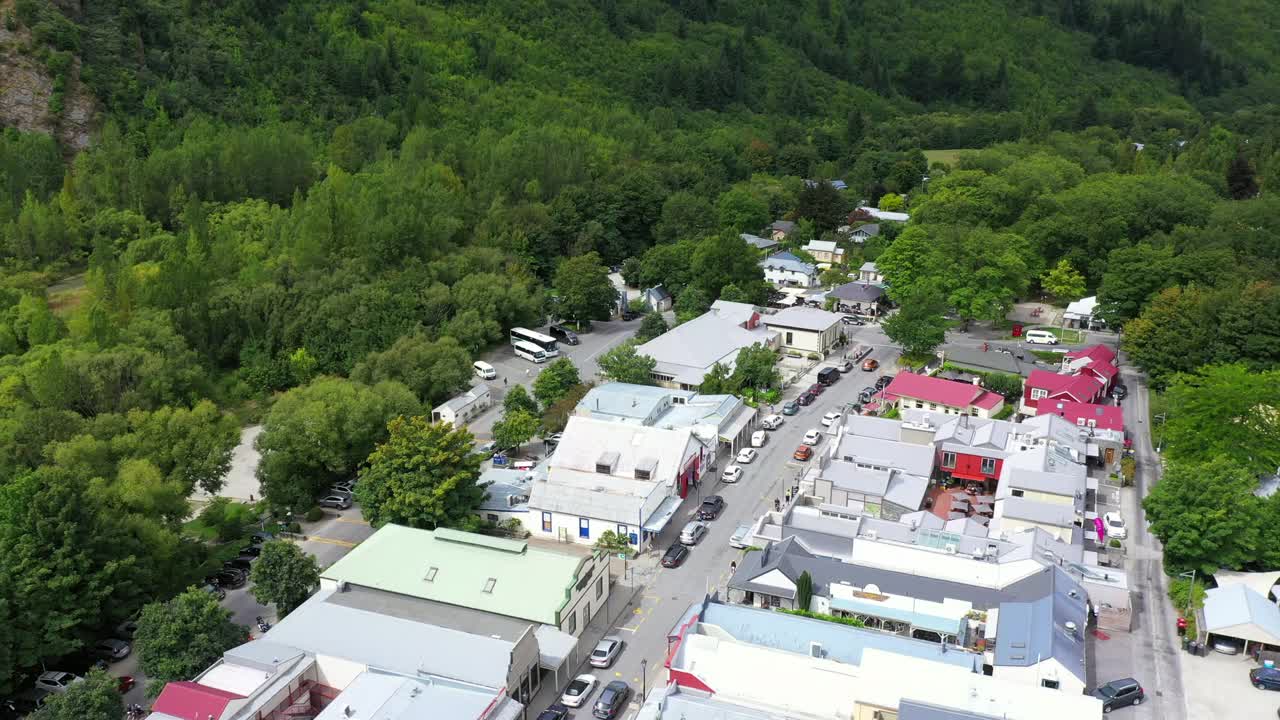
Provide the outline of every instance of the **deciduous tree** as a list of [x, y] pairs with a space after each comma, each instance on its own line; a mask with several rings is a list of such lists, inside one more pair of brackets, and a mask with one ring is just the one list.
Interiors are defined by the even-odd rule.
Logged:
[[259, 558], [252, 566], [251, 577], [254, 584], [252, 592], [259, 603], [275, 605], [279, 618], [289, 614], [306, 600], [319, 584], [319, 568], [315, 556], [306, 553], [297, 545], [289, 541], [277, 540], [264, 543]]
[[539, 417], [533, 413], [522, 409], [518, 409], [507, 413], [497, 422], [493, 426], [492, 431], [495, 442], [502, 448], [509, 448], [518, 453], [520, 447], [534, 437], [539, 427]]
[[534, 394], [540, 404], [544, 407], [549, 407], [563, 397], [568, 390], [580, 383], [579, 373], [573, 362], [566, 357], [561, 357], [541, 371], [533, 383]]
[[108, 674], [102, 670], [93, 670], [86, 675], [83, 682], [74, 683], [65, 692], [53, 693], [47, 697], [45, 705], [35, 713], [28, 717], [32, 720], [120, 720], [123, 712], [123, 700], [119, 690], [119, 679]]
[[1061, 259], [1058, 264], [1041, 278], [1041, 285], [1044, 290], [1059, 301], [1068, 302], [1083, 297], [1085, 290], [1085, 281], [1083, 275], [1076, 271], [1067, 259]]
[[538, 413], [538, 404], [522, 385], [515, 385], [508, 390], [503, 400], [503, 411], [504, 415], [519, 411], [523, 411], [532, 414]]
[[597, 363], [601, 372], [613, 381], [627, 383], [645, 385], [654, 385], [652, 374], [656, 362], [653, 358], [638, 354], [635, 342], [625, 342], [599, 356]]
[[246, 628], [231, 621], [231, 611], [222, 607], [216, 597], [199, 589], [191, 588], [166, 602], [150, 604], [143, 608], [133, 645], [139, 659], [139, 666], [148, 678], [148, 695], [154, 697], [167, 681], [190, 679], [220, 658], [225, 651], [246, 641], [248, 636]]
[[590, 252], [584, 255], [568, 258], [562, 262], [556, 273], [554, 286], [558, 295], [558, 311], [564, 319], [581, 324], [596, 319], [606, 319], [617, 300], [617, 292], [608, 276], [608, 271], [597, 253]]
[[1250, 566], [1258, 557], [1261, 526], [1261, 500], [1252, 494], [1257, 486], [1257, 474], [1223, 456], [1207, 462], [1169, 462], [1160, 481], [1153, 486], [1143, 504], [1151, 532], [1162, 542], [1166, 567], [1173, 572], [1196, 570], [1208, 576], [1221, 568], [1237, 570]]
[[641, 323], [636, 335], [637, 340], [643, 343], [661, 335], [668, 331], [669, 327], [666, 321], [660, 313], [654, 312], [647, 313]]
[[1206, 463], [1219, 458], [1228, 458], [1238, 466], [1259, 474], [1273, 472], [1280, 463], [1280, 383], [1280, 371], [1253, 372], [1241, 364], [1204, 366], [1194, 373], [1176, 375], [1166, 391], [1167, 415], [1160, 432], [1168, 457], [1186, 463]]
[[887, 336], [902, 347], [905, 353], [919, 357], [933, 352], [936, 347], [944, 342], [947, 323], [944, 314], [946, 306], [940, 294], [927, 288], [921, 288], [908, 295], [903, 296], [901, 309], [882, 322], [882, 328]]
[[478, 484], [481, 456], [473, 452], [474, 438], [466, 429], [455, 429], [444, 423], [433, 423], [422, 417], [401, 417], [389, 423], [389, 438], [378, 446], [361, 472], [355, 493], [369, 522], [375, 525], [393, 523], [427, 529], [442, 527], [472, 528], [477, 521], [473, 513], [484, 497], [484, 491]]

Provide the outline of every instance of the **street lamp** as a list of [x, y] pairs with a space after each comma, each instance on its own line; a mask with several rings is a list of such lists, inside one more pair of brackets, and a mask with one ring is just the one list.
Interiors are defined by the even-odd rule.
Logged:
[[1159, 421], [1158, 427], [1160, 428], [1160, 437], [1157, 443], [1155, 450], [1158, 454], [1162, 451], [1163, 429], [1163, 425], [1166, 419], [1166, 413], [1161, 413], [1152, 416], [1152, 419]]
[[647, 691], [647, 659], [642, 659], [641, 663], [642, 669], [642, 687], [641, 704], [643, 705]]

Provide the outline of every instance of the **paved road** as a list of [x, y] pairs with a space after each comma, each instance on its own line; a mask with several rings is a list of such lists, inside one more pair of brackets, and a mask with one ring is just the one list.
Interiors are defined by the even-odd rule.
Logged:
[[[642, 685], [651, 688], [665, 681], [666, 634], [692, 604], [701, 600], [707, 592], [723, 591], [729, 578], [730, 563], [739, 559], [742, 551], [729, 547], [728, 538], [739, 525], [752, 522], [782, 497], [786, 486], [809, 464], [792, 460], [792, 454], [807, 430], [821, 427], [821, 416], [855, 401], [859, 391], [882, 372], [893, 372], [899, 351], [895, 346], [876, 347], [871, 356], [880, 361], [883, 370], [872, 374], [853, 370], [796, 415], [787, 417], [784, 425], [773, 433], [755, 461], [745, 466], [743, 479], [734, 485], [709, 484], [692, 494], [655, 544], [652, 555], [660, 555], [677, 537], [682, 526], [692, 517], [702, 496], [719, 493], [727, 502], [721, 517], [709, 523], [710, 531], [679, 569], [656, 568], [636, 580], [642, 586], [633, 604], [622, 615], [623, 619], [611, 632], [628, 643], [618, 661], [609, 670], [594, 670], [585, 665], [567, 673], [569, 677], [592, 671], [602, 684], [619, 678], [631, 685], [638, 699], [623, 718], [634, 717]], [[563, 688], [551, 689], [549, 681], [531, 704], [531, 717], [546, 707]], [[879, 329], [852, 328], [854, 342], [876, 343], [871, 336]], [[811, 383], [798, 383], [783, 396], [789, 400]], [[614, 592], [621, 596], [629, 591], [625, 582], [617, 582]], [[642, 683], [642, 661], [647, 661], [647, 683]], [[810, 381], [827, 364], [820, 364], [809, 376]], [[574, 715], [588, 717], [588, 706]], [[721, 458], [717, 466], [722, 470], [727, 462]]]
[[[472, 433], [480, 438], [488, 439], [493, 425], [501, 416], [501, 402], [507, 390], [515, 384], [524, 385], [531, 393], [533, 381], [545, 365], [539, 365], [517, 357], [509, 344], [504, 344], [480, 358], [494, 366], [498, 373], [498, 378], [488, 382], [495, 399], [495, 406], [473, 420], [468, 426]], [[640, 324], [640, 320], [628, 321], [595, 321], [590, 332], [579, 334], [580, 344], [574, 347], [560, 342], [560, 357], [568, 357], [578, 369], [580, 378], [584, 381], [597, 379], [598, 366], [596, 361], [599, 355], [633, 337]], [[546, 326], [534, 330], [546, 331]]]

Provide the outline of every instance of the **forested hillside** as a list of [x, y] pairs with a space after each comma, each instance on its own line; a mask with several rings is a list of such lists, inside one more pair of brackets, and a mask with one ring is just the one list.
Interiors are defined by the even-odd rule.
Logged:
[[[1013, 299], [1039, 292], [1043, 274], [1063, 261], [1106, 301], [1114, 322], [1134, 322], [1134, 350], [1159, 378], [1209, 362], [1239, 361], [1266, 368], [1280, 362], [1280, 329], [1260, 326], [1280, 308], [1280, 210], [1273, 196], [1280, 177], [1280, 5], [1262, 0], [1143, 2], [1136, 0], [493, 0], [447, 3], [400, 0], [20, 0], [1, 3], [0, 71], [16, 58], [41, 63], [52, 79], [49, 113], [58, 118], [77, 74], [100, 108], [90, 149], [74, 154], [47, 135], [6, 130], [0, 137], [0, 647], [0, 691], [29, 669], [73, 651], [150, 599], [169, 596], [213, 567], [206, 545], [184, 538], [185, 500], [195, 487], [216, 488], [238, 433], [230, 413], [261, 408], [284, 391], [267, 422], [302, 431], [275, 434], [263, 472], [270, 501], [297, 507], [299, 492], [351, 474], [385, 435], [388, 418], [432, 407], [467, 383], [471, 358], [516, 325], [542, 322], [561, 262], [570, 255], [626, 265], [627, 278], [671, 287], [683, 318], [721, 297], [754, 300], [764, 291], [750, 250], [736, 236], [783, 217], [802, 221], [793, 245], [834, 230], [859, 201], [906, 194], [913, 224], [851, 253], [851, 267], [881, 254], [905, 302], [917, 291], [970, 318], [997, 318]], [[1208, 315], [1239, 301], [1256, 304], [1231, 316], [1235, 331], [1272, 337], [1195, 355], [1167, 342], [1220, 332]], [[802, 178], [844, 179], [851, 189], [836, 197]], [[923, 151], [973, 149], [933, 166]]]

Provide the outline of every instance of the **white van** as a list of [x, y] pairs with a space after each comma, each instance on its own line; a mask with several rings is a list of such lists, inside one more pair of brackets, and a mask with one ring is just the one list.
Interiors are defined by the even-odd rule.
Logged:
[[1044, 344], [1053, 345], [1059, 342], [1058, 338], [1050, 332], [1043, 330], [1030, 330], [1025, 332], [1025, 339], [1028, 344]]
[[761, 427], [765, 430], [775, 430], [783, 424], [784, 420], [781, 415], [773, 414], [764, 418], [761, 422]]
[[751, 436], [751, 446], [757, 448], [763, 447], [766, 444], [768, 437], [767, 433], [762, 430], [753, 432]]
[[475, 361], [473, 364], [473, 370], [478, 377], [485, 380], [497, 379], [497, 373], [495, 368], [489, 363], [482, 361]]

